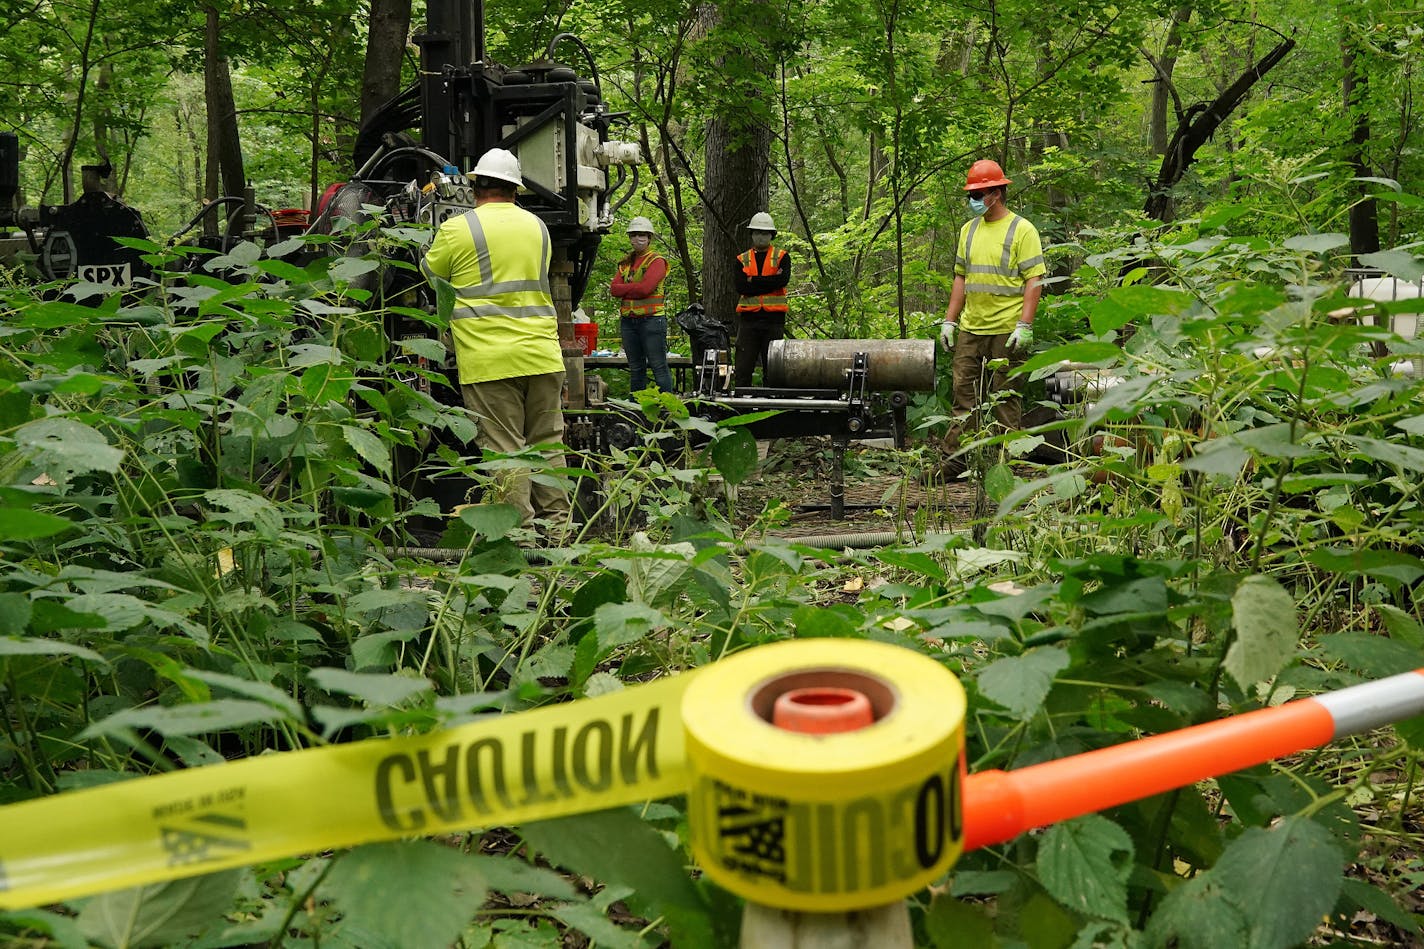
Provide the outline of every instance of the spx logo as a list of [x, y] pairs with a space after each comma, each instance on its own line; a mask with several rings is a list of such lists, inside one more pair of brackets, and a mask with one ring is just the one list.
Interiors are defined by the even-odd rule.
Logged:
[[927, 878], [942, 870], [956, 854], [962, 838], [960, 774], [954, 761], [942, 770], [905, 785], [842, 800], [794, 801], [704, 778], [712, 806], [703, 811], [703, 820], [714, 821], [715, 833], [706, 836], [710, 858], [730, 873], [774, 882], [796, 892], [829, 894], [857, 892], [886, 886], [892, 882]]
[[78, 269], [79, 279], [91, 283], [121, 288], [129, 286], [131, 282], [131, 269], [128, 263], [120, 264], [92, 264], [80, 265]]
[[217, 794], [205, 794], [198, 798], [171, 801], [154, 808], [153, 815], [158, 822], [161, 844], [168, 856], [170, 866], [197, 864], [219, 859], [251, 849], [251, 843], [246, 838], [247, 822], [242, 815], [244, 788], [227, 788]]
[[786, 799], [758, 794], [714, 780], [718, 835], [723, 845], [722, 862], [726, 869], [770, 878], [784, 884], [786, 880], [786, 855], [785, 844], [786, 820], [790, 805]]

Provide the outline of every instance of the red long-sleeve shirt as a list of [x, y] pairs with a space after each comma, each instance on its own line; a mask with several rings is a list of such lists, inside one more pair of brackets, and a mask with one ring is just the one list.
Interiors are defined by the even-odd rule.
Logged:
[[[643, 299], [653, 295], [659, 285], [667, 275], [668, 267], [665, 259], [658, 259], [651, 262], [641, 281], [635, 282], [626, 281], [621, 270], [616, 273], [610, 285], [610, 292], [614, 297], [626, 299]], [[628, 269], [635, 269], [641, 257], [631, 262]]]

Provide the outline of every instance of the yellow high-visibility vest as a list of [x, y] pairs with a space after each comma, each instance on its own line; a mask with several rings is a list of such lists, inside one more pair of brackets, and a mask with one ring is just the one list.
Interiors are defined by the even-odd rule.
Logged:
[[550, 237], [545, 224], [536, 216], [512, 203], [495, 201], [443, 222], [422, 263], [424, 273], [450, 281], [457, 297], [450, 320], [461, 384], [561, 371], [564, 367], [558, 336], [556, 312], [549, 287]]

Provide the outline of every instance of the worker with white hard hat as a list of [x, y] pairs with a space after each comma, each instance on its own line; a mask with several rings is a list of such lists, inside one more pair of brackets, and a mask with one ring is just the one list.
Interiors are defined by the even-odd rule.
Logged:
[[788, 310], [786, 289], [791, 278], [791, 257], [786, 250], [772, 245], [777, 229], [770, 214], [764, 211], [753, 214], [747, 225], [753, 246], [737, 257], [737, 286], [740, 296], [736, 311], [736, 334], [734, 380], [737, 387], [750, 387], [758, 363], [765, 369], [767, 352], [771, 341], [783, 338]]
[[610, 283], [610, 292], [620, 303], [620, 335], [630, 374], [630, 390], [636, 392], [646, 388], [648, 370], [652, 372], [654, 382], [661, 391], [672, 392], [674, 387], [667, 360], [667, 326], [663, 285], [669, 266], [663, 255], [653, 248], [654, 228], [649, 218], [638, 216], [632, 219], [626, 228], [631, 250], [618, 261], [615, 275]]
[[[535, 445], [559, 444], [563, 438], [562, 392], [565, 372], [549, 278], [552, 245], [548, 229], [538, 217], [514, 203], [522, 178], [518, 156], [500, 147], [485, 151], [469, 174], [475, 195], [475, 209], [443, 221], [421, 264], [430, 281], [443, 280], [453, 285], [455, 300], [449, 318], [463, 400], [478, 421], [477, 445], [487, 453], [515, 454]], [[551, 540], [561, 538], [569, 525], [570, 501], [566, 491], [550, 484], [532, 484], [525, 472], [513, 471], [500, 486], [501, 499], [519, 509], [527, 520], [538, 517]], [[563, 452], [550, 450], [544, 456], [552, 468], [564, 468]]]

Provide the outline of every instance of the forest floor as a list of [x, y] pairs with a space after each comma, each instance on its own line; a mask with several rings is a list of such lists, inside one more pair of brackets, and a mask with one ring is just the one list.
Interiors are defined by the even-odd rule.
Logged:
[[920, 464], [917, 454], [869, 444], [852, 443], [845, 453], [843, 513], [839, 518], [832, 515], [831, 502], [834, 454], [829, 437], [758, 441], [761, 462], [755, 474], [736, 488], [733, 521], [751, 536], [796, 537], [896, 532], [909, 542], [924, 534], [966, 530], [974, 516], [976, 488], [971, 482], [961, 480], [926, 487], [919, 482]]

